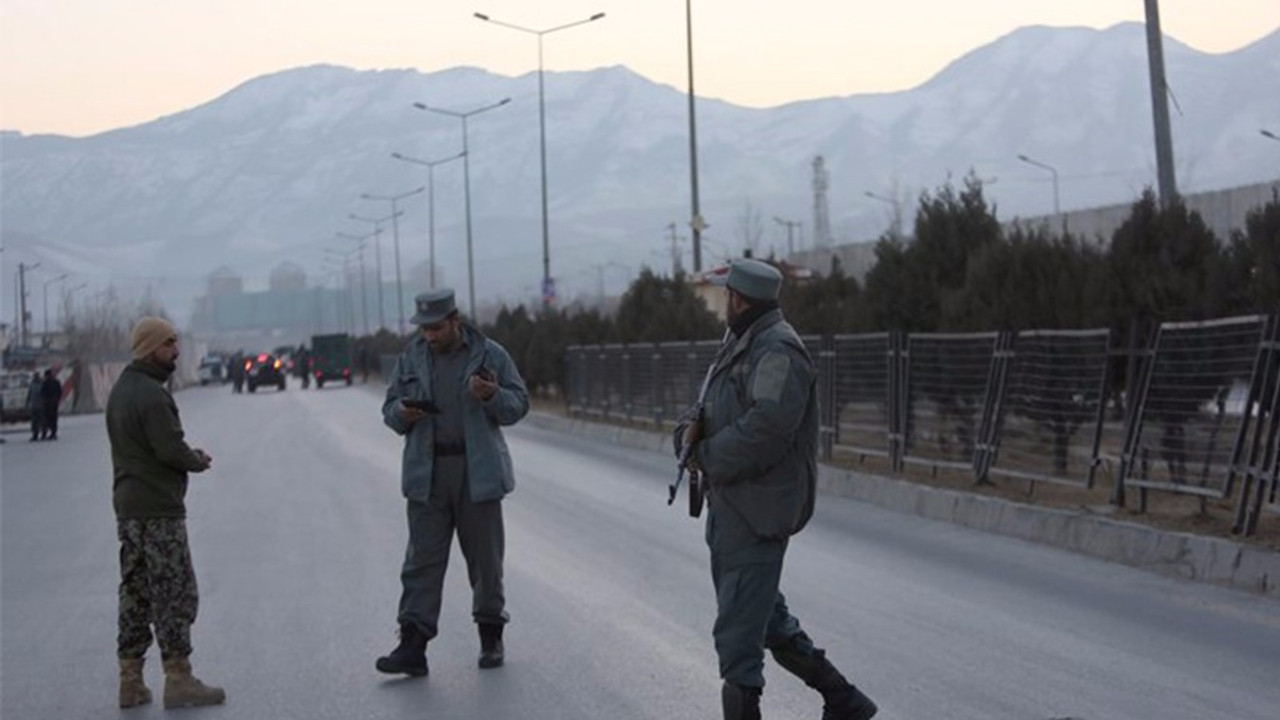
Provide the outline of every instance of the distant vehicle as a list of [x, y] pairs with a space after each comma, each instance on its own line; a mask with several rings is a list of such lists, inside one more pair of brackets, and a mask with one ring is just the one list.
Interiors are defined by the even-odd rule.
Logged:
[[31, 371], [5, 371], [0, 376], [0, 415], [3, 422], [23, 422], [30, 419], [30, 411], [27, 405], [27, 397], [31, 379]]
[[275, 348], [271, 353], [281, 361], [283, 369], [286, 374], [291, 374], [295, 371], [294, 356], [294, 347], [286, 345]]
[[310, 363], [310, 370], [317, 383], [317, 389], [322, 388], [326, 381], [341, 381], [348, 385], [352, 385], [352, 342], [350, 336], [344, 333], [339, 334], [314, 335], [311, 340]]
[[263, 353], [258, 355], [248, 357], [245, 361], [245, 376], [248, 390], [251, 394], [256, 391], [257, 387], [265, 385], [274, 385], [281, 391], [286, 390], [286, 380], [281, 361], [271, 354]]
[[226, 381], [226, 361], [220, 356], [211, 354], [204, 357], [201, 361], [197, 372], [200, 385], [203, 386], [215, 383], [220, 384]]

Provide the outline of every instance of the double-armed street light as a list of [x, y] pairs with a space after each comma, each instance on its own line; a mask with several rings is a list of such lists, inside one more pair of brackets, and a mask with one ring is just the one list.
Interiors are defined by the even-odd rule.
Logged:
[[434, 168], [439, 165], [463, 158], [465, 153], [461, 152], [450, 156], [434, 160], [425, 160], [414, 158], [397, 153], [392, 153], [393, 159], [428, 167], [428, 186], [429, 234], [429, 279], [430, 289], [435, 289], [436, 283], [434, 191]]
[[398, 232], [398, 217], [401, 213], [397, 206], [398, 201], [425, 191], [427, 187], [423, 186], [398, 195], [388, 196], [377, 195], [366, 193], [361, 195], [361, 199], [388, 201], [391, 205], [391, 217], [393, 225], [393, 237], [396, 277], [398, 319], [397, 334], [402, 335], [407, 331], [404, 318], [404, 304]]
[[469, 174], [469, 149], [467, 123], [469, 117], [500, 107], [510, 102], [508, 97], [494, 103], [463, 112], [450, 110], [427, 105], [423, 103], [414, 103], [415, 108], [426, 111], [451, 116], [461, 120], [463, 141], [462, 153], [464, 168], [464, 193], [469, 301], [468, 314], [475, 320], [475, 289], [472, 228]]
[[511, 29], [533, 35], [537, 37], [538, 56], [538, 85], [539, 107], [540, 152], [543, 265], [543, 283], [542, 294], [544, 307], [549, 306], [554, 299], [555, 289], [550, 270], [547, 168], [543, 49], [543, 36], [551, 33], [586, 24], [606, 17], [604, 12], [595, 13], [588, 18], [542, 30], [533, 29], [495, 19], [485, 14], [477, 12], [473, 14], [478, 19]]
[[1016, 156], [1021, 161], [1048, 171], [1052, 174], [1053, 200], [1054, 216], [1060, 215], [1058, 170], [1055, 167], [1031, 158], [1024, 154], [1020, 154]]

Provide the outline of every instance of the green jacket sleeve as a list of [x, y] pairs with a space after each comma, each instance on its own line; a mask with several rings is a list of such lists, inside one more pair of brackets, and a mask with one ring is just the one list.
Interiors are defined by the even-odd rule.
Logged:
[[186, 472], [200, 472], [206, 469], [204, 462], [185, 441], [185, 435], [180, 422], [176, 407], [171, 397], [163, 388], [157, 387], [154, 391], [147, 393], [146, 401], [141, 408], [143, 431], [157, 459], [166, 465]]

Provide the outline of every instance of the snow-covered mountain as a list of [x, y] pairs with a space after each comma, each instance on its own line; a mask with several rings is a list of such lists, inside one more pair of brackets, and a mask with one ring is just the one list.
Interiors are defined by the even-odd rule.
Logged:
[[[538, 292], [542, 254], [536, 73], [510, 79], [470, 67], [425, 74], [410, 70], [366, 71], [314, 65], [253, 79], [208, 103], [144, 124], [84, 138], [0, 134], [0, 210], [6, 281], [17, 261], [40, 261], [43, 273], [69, 272], [101, 287], [111, 279], [125, 291], [147, 286], [181, 316], [213, 268], [227, 266], [244, 277], [246, 288], [263, 287], [270, 269], [287, 260], [302, 264], [314, 283], [325, 268], [325, 250], [352, 247], [334, 234], [366, 232], [368, 227], [347, 215], [387, 216], [389, 204], [359, 199], [360, 194], [397, 195], [427, 184], [426, 168], [390, 159], [393, 152], [424, 159], [444, 158], [462, 149], [458, 119], [413, 108], [415, 102], [462, 112], [510, 97], [512, 102], [467, 120], [477, 297], [522, 300]], [[1002, 219], [1052, 211], [1051, 173], [1017, 160], [1020, 153], [1058, 169], [1062, 210], [1128, 201], [1156, 181], [1144, 28], [1131, 22], [1103, 30], [1037, 27], [1022, 28], [957, 60], [919, 88], [896, 93], [829, 98], [758, 110], [700, 98], [697, 109], [701, 203], [709, 258], [738, 252], [749, 237], [758, 237], [758, 251], [786, 250], [786, 231], [774, 218], [803, 222], [806, 242], [813, 226], [812, 160], [822, 154], [830, 175], [828, 199], [835, 243], [873, 238], [886, 228], [892, 209], [866, 192], [896, 199], [908, 213], [920, 192], [972, 171], [985, 181]], [[565, 295], [594, 291], [602, 278], [615, 289], [627, 279], [614, 265], [670, 267], [669, 223], [685, 228], [690, 210], [687, 101], [683, 90], [650, 82], [621, 66], [585, 72], [549, 73], [545, 82], [552, 269]], [[1166, 66], [1173, 97], [1174, 151], [1181, 191], [1190, 192], [1274, 179], [1280, 172], [1280, 144], [1258, 135], [1260, 127], [1280, 131], [1280, 43], [1279, 31], [1237, 52], [1211, 56], [1166, 38]], [[463, 165], [457, 161], [434, 170], [437, 259], [448, 281], [466, 291]], [[428, 209], [424, 193], [401, 202], [400, 249], [406, 269], [427, 259]], [[390, 232], [383, 234], [383, 276], [394, 282]]]

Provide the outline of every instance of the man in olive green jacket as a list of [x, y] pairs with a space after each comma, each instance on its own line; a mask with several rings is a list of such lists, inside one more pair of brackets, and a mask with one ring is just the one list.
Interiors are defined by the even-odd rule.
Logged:
[[823, 695], [825, 720], [867, 720], [877, 712], [876, 705], [843, 677], [801, 628], [778, 588], [789, 537], [804, 528], [813, 513], [816, 478], [816, 454], [819, 428], [815, 369], [810, 354], [777, 305], [782, 273], [767, 263], [748, 259], [735, 261], [726, 277], [728, 335], [712, 369], [701, 420], [686, 419], [676, 431], [677, 455], [684, 446], [692, 446], [689, 465], [703, 474], [708, 488], [706, 532], [718, 608], [713, 634], [723, 680], [722, 705], [725, 720], [759, 720], [765, 648], [785, 668]]
[[197, 617], [198, 591], [187, 538], [185, 501], [188, 473], [208, 470], [213, 459], [204, 451], [187, 445], [175, 402], [165, 385], [179, 358], [177, 330], [163, 318], [145, 317], [132, 330], [133, 361], [126, 367], [110, 392], [105, 414], [114, 470], [113, 499], [120, 545], [121, 580], [119, 588], [118, 655], [120, 670], [119, 705], [123, 708], [149, 703], [152, 696], [143, 679], [143, 659], [154, 637], [159, 644], [165, 673], [164, 706], [171, 707], [217, 704], [226, 700], [223, 689], [205, 685], [191, 674], [191, 626]]

